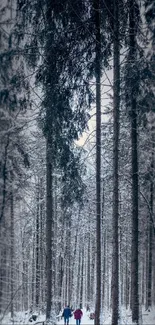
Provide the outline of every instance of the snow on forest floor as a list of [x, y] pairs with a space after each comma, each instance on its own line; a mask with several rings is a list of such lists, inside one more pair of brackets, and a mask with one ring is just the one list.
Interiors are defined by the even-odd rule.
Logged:
[[[35, 325], [36, 323], [45, 321], [45, 315], [42, 314], [38, 315], [37, 320], [32, 322], [29, 322], [30, 317], [31, 315], [27, 312], [18, 312], [17, 314], [16, 312], [16, 317], [14, 318], [14, 322], [11, 322], [10, 315], [10, 314], [6, 315], [2, 321], [1, 320], [0, 325], [29, 325]], [[147, 311], [143, 308], [141, 312], [139, 325], [155, 325], [155, 307], [149, 312]], [[131, 311], [127, 310], [126, 310], [122, 308], [120, 316], [120, 320], [119, 325], [132, 325], [131, 315]], [[89, 312], [86, 312], [86, 310], [83, 310], [83, 316], [81, 321], [81, 325], [94, 325], [94, 321], [89, 319]], [[111, 325], [111, 314], [109, 311], [105, 311], [102, 320], [102, 324], [105, 325]], [[70, 317], [70, 324], [68, 325], [75, 325], [76, 323], [74, 317]], [[64, 322], [62, 318], [57, 324], [58, 325], [64, 325]]]
[[[139, 324], [142, 325], [155, 325], [155, 308], [153, 308], [151, 312], [146, 312], [144, 308], [142, 311], [142, 317], [140, 317], [140, 321]], [[120, 320], [119, 325], [132, 325], [131, 312], [130, 310], [122, 309], [122, 311], [120, 315]], [[95, 321], [91, 320], [90, 321], [89, 315], [90, 313], [83, 310], [83, 316], [81, 321], [81, 325], [93, 325]], [[105, 311], [103, 316], [102, 319], [102, 324], [107, 325], [111, 325], [111, 314], [108, 310], [106, 311]], [[76, 323], [76, 322], [73, 316], [70, 321], [70, 325], [75, 325]], [[57, 325], [64, 325], [63, 319], [57, 323], [59, 324]]]

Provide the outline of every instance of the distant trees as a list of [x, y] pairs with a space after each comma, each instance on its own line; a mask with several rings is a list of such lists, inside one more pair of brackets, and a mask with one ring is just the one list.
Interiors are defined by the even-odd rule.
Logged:
[[[29, 90], [27, 81], [23, 79], [23, 61], [16, 56], [14, 50], [14, 45], [15, 39], [13, 33], [13, 28], [8, 29], [8, 23], [13, 18], [12, 13], [13, 9], [8, 7], [6, 3], [2, 3], [0, 9], [1, 33], [1, 45], [0, 60], [1, 64], [0, 75], [0, 144], [1, 148], [0, 163], [0, 225], [0, 253], [1, 259], [0, 282], [0, 307], [1, 313], [8, 305], [11, 306], [11, 315], [13, 318], [14, 304], [13, 300], [15, 292], [15, 217], [14, 219], [17, 203], [21, 198], [20, 194], [27, 184], [27, 180], [26, 171], [29, 167], [29, 159], [26, 146], [24, 142], [26, 138], [23, 133], [27, 108], [29, 104]], [[9, 305], [9, 299], [11, 299], [11, 303]], [[9, 287], [9, 294], [7, 288]]]
[[[66, 303], [83, 307], [89, 305], [95, 312], [95, 324], [100, 324], [106, 310], [112, 308], [112, 324], [117, 324], [119, 317], [121, 323], [121, 306], [131, 307], [133, 320], [138, 324], [140, 303], [149, 308], [155, 302], [154, 289], [154, 184], [154, 95], [153, 37], [154, 33], [153, 16], [153, 2], [145, 2], [145, 12], [140, 10], [137, 1], [77, 1], [29, 1], [17, 0], [17, 9], [16, 24], [13, 29], [0, 27], [2, 48], [0, 55], [1, 64], [0, 99], [0, 139], [1, 145], [0, 168], [0, 204], [1, 241], [0, 302], [1, 315], [10, 310], [13, 317], [16, 310], [46, 311], [46, 319], [55, 322], [55, 316]], [[86, 128], [89, 117], [89, 109], [96, 103], [96, 140], [94, 136], [95, 132], [89, 135], [83, 147], [76, 142]], [[146, 28], [140, 30], [141, 18], [146, 21]], [[148, 49], [142, 50], [147, 43]], [[113, 68], [113, 78], [110, 77]]]
[[[18, 8], [22, 14], [21, 23], [29, 16], [29, 21], [34, 34], [37, 32], [38, 37], [35, 40], [36, 45], [34, 56], [28, 58], [32, 66], [40, 60], [40, 45], [42, 48], [42, 56], [41, 63], [36, 75], [36, 83], [41, 86], [44, 96], [42, 102], [41, 119], [42, 127], [46, 140], [46, 224], [47, 258], [47, 303], [46, 318], [49, 319], [53, 302], [52, 291], [53, 275], [52, 271], [54, 258], [53, 254], [54, 244], [54, 212], [53, 199], [54, 173], [58, 171], [62, 174], [62, 183], [66, 184], [65, 187], [71, 186], [72, 190], [68, 196], [64, 193], [66, 207], [73, 204], [74, 199], [78, 199], [79, 194], [82, 195], [82, 186], [81, 177], [78, 171], [79, 164], [78, 155], [74, 153], [74, 147], [73, 143], [81, 133], [86, 125], [87, 117], [86, 108], [89, 108], [91, 100], [91, 92], [89, 89], [88, 83], [90, 76], [90, 72], [86, 64], [91, 67], [87, 61], [88, 54], [86, 53], [87, 41], [85, 28], [78, 34], [79, 25], [81, 25], [81, 19], [79, 20], [78, 13], [82, 14], [82, 18], [85, 22], [89, 18], [86, 9], [86, 4], [80, 1], [73, 6], [68, 1], [53, 3], [46, 0], [40, 11], [40, 6], [33, 2], [25, 6], [21, 1], [18, 1]], [[27, 51], [30, 54], [34, 39], [32, 34], [30, 42], [27, 46]], [[39, 16], [43, 23], [38, 25]]]

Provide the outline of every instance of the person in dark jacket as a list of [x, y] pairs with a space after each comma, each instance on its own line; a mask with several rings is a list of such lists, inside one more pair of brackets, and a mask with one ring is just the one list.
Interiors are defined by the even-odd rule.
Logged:
[[82, 310], [79, 308], [80, 309], [76, 309], [74, 312], [74, 317], [76, 321], [76, 325], [80, 325], [81, 321], [81, 317], [83, 316]]
[[63, 312], [62, 317], [64, 317], [64, 325], [68, 325], [69, 323], [69, 319], [71, 316], [71, 310], [69, 306], [65, 307]]

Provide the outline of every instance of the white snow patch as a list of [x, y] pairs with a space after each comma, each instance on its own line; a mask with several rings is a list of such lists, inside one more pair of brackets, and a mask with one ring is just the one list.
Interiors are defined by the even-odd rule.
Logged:
[[[29, 322], [29, 320], [32, 314], [28, 311], [24, 311], [26, 312], [16, 312], [14, 316], [14, 320], [11, 320], [11, 315], [10, 313], [5, 316], [1, 322], [1, 325], [31, 325], [29, 324], [34, 325], [39, 322], [44, 322], [46, 317], [45, 318], [45, 314], [39, 314], [36, 321]], [[150, 309], [150, 311], [146, 311], [144, 307], [142, 308], [140, 320], [140, 325], [155, 325], [155, 306]], [[131, 311], [124, 308], [121, 308], [120, 319], [119, 325], [133, 325], [131, 317]], [[81, 325], [94, 325], [94, 320], [89, 319], [90, 312], [86, 312], [85, 308], [84, 310], [83, 308], [83, 316], [81, 320]], [[111, 325], [111, 312], [105, 309], [103, 315], [101, 315], [101, 323], [104, 325]], [[76, 325], [76, 322], [73, 315], [70, 319], [70, 321], [69, 325]], [[62, 318], [58, 323], [57, 321], [57, 325], [64, 325], [64, 319]], [[35, 314], [37, 313], [33, 313], [33, 315]]]

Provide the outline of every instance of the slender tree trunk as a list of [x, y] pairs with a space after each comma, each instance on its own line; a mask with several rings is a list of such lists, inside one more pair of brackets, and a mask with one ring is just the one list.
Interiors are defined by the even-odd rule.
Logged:
[[80, 286], [80, 277], [81, 271], [80, 273], [81, 269], [81, 261], [80, 254], [81, 252], [79, 247], [78, 258], [78, 266], [77, 281], [76, 296], [76, 305], [79, 306], [80, 300], [80, 294], [79, 290]]
[[[109, 310], [111, 307], [111, 298], [110, 300], [111, 296], [110, 293], [111, 289], [110, 284], [110, 280], [111, 276], [110, 272], [110, 268], [109, 268], [106, 269], [108, 269], [107, 274], [107, 306]], [[108, 267], [110, 266], [109, 260], [108, 262]]]
[[84, 247], [83, 245], [82, 252], [82, 259], [81, 272], [81, 276], [80, 291], [80, 307], [82, 310], [83, 306], [83, 286], [84, 272]]
[[[152, 259], [153, 239], [153, 234], [152, 223], [150, 219], [149, 221], [149, 238], [148, 249], [149, 247], [148, 258], [149, 262], [148, 267], [148, 296], [147, 298], [148, 302], [147, 304], [148, 308], [152, 306]], [[154, 183], [153, 178], [154, 160], [154, 153], [152, 150], [152, 156], [151, 169], [150, 192], [150, 207], [152, 216], [153, 218], [153, 201]]]
[[[152, 300], [152, 304], [155, 305], [155, 262], [154, 263], [153, 266], [153, 273], [152, 277], [153, 283], [152, 285], [153, 289]], [[153, 241], [153, 262], [154, 260], [155, 261], [155, 245], [155, 241]]]
[[77, 226], [76, 230], [75, 239], [74, 248], [73, 255], [73, 259], [71, 273], [71, 302], [73, 301], [74, 291], [74, 281], [75, 281], [74, 277], [75, 271], [76, 260], [77, 252], [77, 248], [78, 236], [79, 230]]
[[40, 307], [39, 306], [40, 289], [40, 274], [39, 257], [39, 180], [36, 188], [37, 196], [37, 203], [36, 220], [36, 298], [35, 296], [36, 304], [36, 308]]
[[7, 157], [8, 153], [9, 141], [9, 136], [8, 136], [6, 145], [5, 146], [4, 158], [3, 169], [3, 181], [2, 196], [2, 204], [0, 216], [0, 223], [3, 218], [4, 216], [5, 205], [6, 201], [6, 188], [7, 172]]
[[148, 273], [148, 308], [152, 306], [152, 237], [153, 239], [152, 233], [153, 229], [152, 231], [152, 225], [150, 222], [149, 227], [149, 258]]
[[71, 216], [72, 215], [68, 214], [67, 218], [66, 229], [67, 227], [66, 236], [66, 256], [67, 270], [66, 268], [67, 276], [66, 274], [67, 278], [67, 289], [66, 287], [68, 294], [68, 299], [67, 304], [70, 305], [71, 301]]
[[[52, 232], [52, 255], [53, 257], [56, 256], [57, 252], [56, 253], [57, 245], [57, 230], [58, 232], [57, 225], [57, 217], [58, 219], [57, 210], [57, 175], [53, 176], [53, 213]], [[57, 260], [56, 258], [52, 258], [52, 297], [54, 297], [54, 294], [57, 298], [58, 289], [57, 276], [57, 267], [58, 265]], [[53, 298], [53, 308], [57, 313], [58, 309], [58, 301], [55, 301]]]
[[[136, 111], [135, 113], [133, 109], [132, 112], [132, 177], [133, 181], [132, 188], [132, 198], [133, 202], [132, 213], [132, 244], [131, 253], [132, 251], [131, 258], [131, 291], [132, 299], [131, 297], [132, 309], [132, 321], [138, 323], [139, 316], [139, 308], [138, 287], [138, 171], [137, 150], [137, 122]], [[133, 104], [135, 107], [135, 100], [133, 100]]]
[[[132, 153], [132, 231], [131, 264], [131, 299], [132, 317], [132, 321], [138, 324], [139, 320], [139, 307], [138, 286], [138, 163], [137, 150], [138, 152], [137, 144], [138, 140], [137, 139], [137, 107], [136, 96], [134, 87], [134, 83], [130, 83], [130, 87], [131, 115], [131, 131]], [[135, 32], [136, 34], [135, 27], [135, 0], [130, 0], [129, 5], [129, 43], [130, 41], [129, 48], [129, 52], [130, 56], [129, 59], [131, 63], [131, 67], [135, 70], [136, 58], [136, 43]]]
[[10, 204], [11, 204], [10, 207], [11, 224], [11, 317], [13, 320], [14, 312], [14, 304], [13, 300], [14, 296], [14, 205], [13, 194], [13, 190], [11, 187], [10, 200], [11, 201]]
[[[32, 293], [31, 302], [31, 306], [32, 310], [34, 308], [35, 296], [35, 236], [33, 233], [33, 237], [32, 252], [33, 250], [32, 259]], [[25, 261], [24, 247], [25, 241], [24, 239], [23, 246], [23, 271], [25, 267], [24, 259]], [[23, 297], [24, 295], [24, 291], [25, 285], [24, 283], [23, 290]], [[25, 276], [23, 273], [23, 281], [25, 281]], [[24, 297], [23, 298], [24, 300]]]
[[105, 283], [106, 279], [106, 230], [105, 228], [103, 239], [103, 275], [102, 282], [103, 280], [102, 289], [102, 306], [104, 312], [105, 300], [105, 285], [106, 281]]
[[91, 239], [90, 232], [89, 230], [88, 239], [88, 250], [87, 265], [87, 301], [86, 301], [88, 306], [90, 306], [91, 296], [91, 275], [90, 260], [91, 256], [90, 252], [91, 246]]
[[44, 273], [43, 271], [45, 266], [44, 249], [43, 251], [44, 243], [44, 229], [43, 224], [44, 216], [43, 211], [45, 210], [44, 203], [44, 198], [43, 181], [43, 177], [41, 177], [40, 182], [40, 205], [40, 236], [39, 240], [40, 252], [40, 261], [39, 259], [40, 267], [40, 296], [41, 308], [44, 304], [44, 297], [45, 293], [44, 282]]
[[47, 142], [46, 147], [47, 145], [46, 152], [46, 257], [47, 277], [47, 287], [46, 314], [46, 319], [49, 320], [50, 318], [51, 311], [52, 295], [52, 227], [53, 219], [52, 221], [53, 215], [53, 207], [52, 186], [52, 177], [51, 148], [51, 137], [47, 136]]
[[101, 302], [101, 84], [101, 44], [100, 21], [100, 0], [95, 0], [94, 3], [95, 16], [96, 38], [96, 65], [95, 69], [96, 77], [96, 240], [97, 244], [96, 265], [96, 294], [95, 315], [95, 325], [100, 325]]
[[63, 283], [64, 267], [64, 263], [63, 258], [60, 253], [59, 259], [58, 276], [58, 296], [59, 300], [58, 307], [58, 314], [61, 310], [61, 303], [62, 289]]
[[126, 309], [128, 309], [129, 303], [129, 276], [128, 261], [128, 256], [127, 243], [127, 239], [126, 241], [126, 247], [125, 262], [125, 301]]
[[[64, 217], [65, 216], [61, 215], [61, 239], [62, 237], [60, 250], [59, 263], [59, 296], [61, 300], [60, 301], [59, 308], [59, 312], [61, 309], [61, 302], [65, 303], [64, 302], [63, 295], [63, 282], [65, 275], [65, 264], [63, 250], [64, 252]], [[63, 212], [62, 213], [63, 215]]]
[[149, 257], [148, 255], [149, 251], [148, 247], [149, 239], [149, 224], [147, 224], [146, 235], [146, 241], [145, 256], [145, 308], [147, 311], [148, 307], [148, 273]]
[[118, 230], [119, 208], [119, 197], [118, 170], [119, 148], [119, 117], [120, 95], [120, 61], [119, 28], [119, 1], [115, 0], [114, 3], [114, 46], [113, 44], [114, 52], [114, 82], [113, 117], [114, 121], [113, 138], [113, 245], [112, 268], [112, 286], [111, 290], [112, 296], [112, 325], [117, 325], [118, 323], [119, 311], [118, 313], [119, 305], [119, 261], [118, 263], [119, 258], [118, 253], [119, 255], [118, 248]]
[[[3, 300], [2, 302], [3, 294], [3, 277], [2, 270], [1, 268], [0, 270], [0, 315], [2, 313], [3, 309]], [[2, 250], [1, 252], [1, 267], [2, 269]]]
[[142, 276], [141, 291], [141, 296], [142, 298], [141, 299], [143, 307], [145, 303], [144, 296], [145, 298], [145, 283], [144, 285], [145, 281], [145, 259], [143, 256], [142, 263]]
[[104, 199], [105, 201], [104, 194], [104, 184], [103, 182], [102, 199], [102, 219], [101, 217], [102, 225], [101, 229], [102, 235], [102, 245], [103, 249], [102, 260], [103, 269], [102, 280], [102, 311], [104, 310], [104, 306], [105, 300], [104, 302], [105, 296], [105, 283], [106, 267], [106, 229], [103, 228], [105, 228], [104, 217], [104, 202], [105, 204]]

